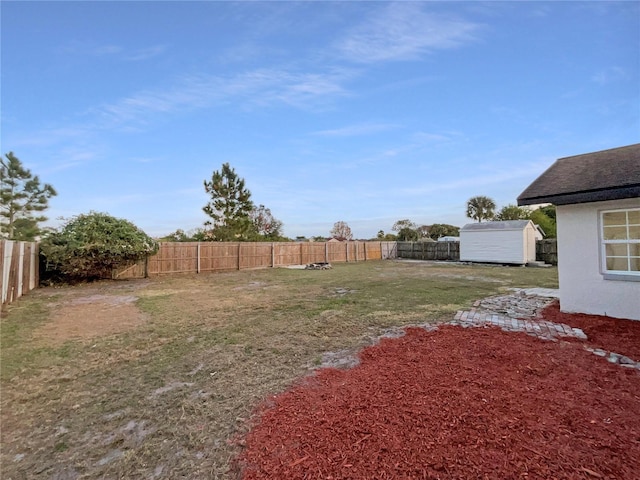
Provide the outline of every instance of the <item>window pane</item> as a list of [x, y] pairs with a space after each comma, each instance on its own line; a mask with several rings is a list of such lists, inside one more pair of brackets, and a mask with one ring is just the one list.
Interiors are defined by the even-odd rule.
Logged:
[[622, 211], [618, 212], [608, 212], [603, 214], [603, 223], [605, 226], [612, 225], [626, 225], [627, 221], [626, 216], [626, 211]]
[[629, 252], [631, 256], [639, 256], [640, 258], [640, 243], [630, 243], [629, 246]]
[[628, 262], [627, 258], [623, 257], [607, 257], [606, 261], [607, 265], [607, 270], [612, 271], [612, 270], [623, 271], [628, 271]]
[[604, 240], [622, 240], [627, 239], [627, 227], [604, 227]]
[[640, 224], [640, 210], [630, 210], [632, 211], [628, 211], [629, 223], [630, 224], [636, 224], [636, 225]]
[[607, 244], [605, 247], [607, 257], [619, 256], [624, 257], [628, 256], [627, 248], [627, 244]]
[[640, 239], [640, 225], [635, 225], [637, 226], [629, 226], [629, 238], [632, 239]]
[[630, 270], [636, 272], [640, 272], [640, 257], [631, 257], [630, 260], [630, 264], [631, 266]]

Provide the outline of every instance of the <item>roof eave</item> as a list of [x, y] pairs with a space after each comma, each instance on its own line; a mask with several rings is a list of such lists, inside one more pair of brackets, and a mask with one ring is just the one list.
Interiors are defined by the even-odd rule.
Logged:
[[562, 205], [586, 203], [640, 197], [640, 184], [627, 186], [589, 191], [530, 197], [518, 197], [517, 202], [519, 206], [532, 205], [544, 203], [550, 203], [556, 205]]

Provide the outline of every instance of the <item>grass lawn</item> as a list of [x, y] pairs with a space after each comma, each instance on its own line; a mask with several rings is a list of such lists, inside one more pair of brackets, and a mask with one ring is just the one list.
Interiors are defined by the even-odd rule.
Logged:
[[177, 478], [204, 479], [233, 478], [232, 460], [240, 449], [237, 441], [249, 428], [253, 409], [268, 396], [278, 393], [322, 363], [325, 352], [353, 351], [370, 344], [387, 328], [451, 319], [456, 310], [469, 307], [476, 299], [503, 292], [510, 287], [557, 287], [557, 269], [545, 269], [399, 261], [336, 264], [332, 270], [269, 269], [206, 275], [190, 275], [39, 289], [9, 307], [9, 315], [1, 320], [1, 478], [11, 479], [34, 478]]

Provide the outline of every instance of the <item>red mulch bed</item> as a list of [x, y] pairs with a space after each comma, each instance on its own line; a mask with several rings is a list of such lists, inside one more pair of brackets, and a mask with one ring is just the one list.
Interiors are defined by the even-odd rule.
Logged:
[[442, 326], [435, 332], [410, 327], [403, 338], [385, 340], [360, 352], [361, 364], [349, 370], [323, 369], [291, 389], [271, 399], [260, 411], [259, 422], [247, 436], [239, 464], [244, 479], [640, 479], [640, 375], [636, 370], [624, 369], [586, 351], [581, 343], [549, 342], [519, 333], [506, 333], [496, 328], [468, 328]]
[[[636, 361], [640, 361], [640, 321], [620, 319], [605, 316], [569, 313], [560, 312], [557, 300], [541, 312], [541, 318], [557, 323], [564, 323], [576, 328], [580, 328], [588, 337], [587, 343], [591, 346], [599, 348], [628, 356]], [[640, 472], [637, 477], [640, 478]]]

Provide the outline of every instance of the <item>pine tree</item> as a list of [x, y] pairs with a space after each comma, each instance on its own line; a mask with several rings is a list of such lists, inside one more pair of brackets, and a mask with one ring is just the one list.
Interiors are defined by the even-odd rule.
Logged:
[[18, 158], [14, 156], [13, 151], [5, 155], [6, 159], [0, 158], [0, 233], [10, 239], [32, 241], [42, 232], [38, 224], [47, 220], [47, 216], [37, 215], [48, 208], [48, 200], [57, 194], [53, 187], [48, 184], [41, 185], [39, 177], [32, 174], [30, 170], [25, 168]]
[[211, 200], [202, 209], [211, 219], [204, 224], [211, 228], [211, 236], [214, 241], [233, 241], [246, 240], [250, 234], [252, 226], [250, 214], [254, 207], [251, 198], [251, 193], [245, 186], [245, 181], [236, 174], [235, 170], [226, 162], [219, 171], [214, 171], [210, 181], [204, 181], [205, 191], [211, 196]]

